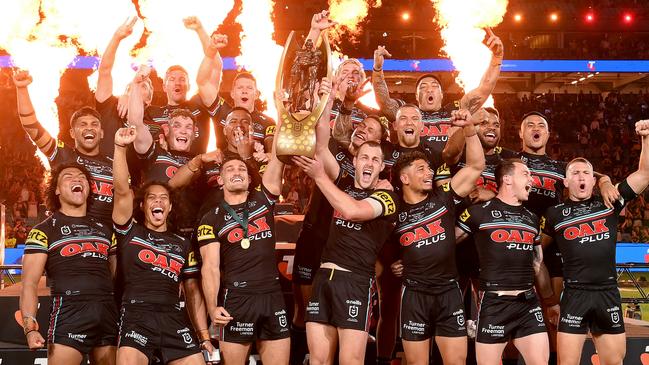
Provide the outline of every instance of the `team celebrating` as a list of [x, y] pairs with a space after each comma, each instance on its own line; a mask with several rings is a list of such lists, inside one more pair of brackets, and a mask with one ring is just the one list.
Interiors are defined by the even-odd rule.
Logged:
[[[432, 73], [421, 76], [415, 86], [416, 105], [391, 98], [383, 73], [384, 58], [391, 56], [383, 46], [375, 51], [371, 80], [357, 59], [342, 61], [331, 79], [318, 80], [316, 95], [327, 107], [317, 123], [315, 157], [293, 156], [289, 162], [304, 171], [315, 183], [297, 242], [293, 270], [294, 308], [290, 312], [281, 289], [275, 253], [276, 236], [274, 208], [282, 191], [285, 162], [276, 157], [275, 135], [283, 126], [256, 108], [259, 92], [253, 74], [237, 72], [231, 87], [232, 104], [219, 95], [224, 64], [219, 52], [228, 44], [225, 34], [208, 34], [196, 17], [185, 18], [185, 27], [197, 34], [204, 52], [195, 80], [199, 92], [188, 100], [190, 77], [182, 66], [171, 66], [163, 76], [167, 105], [152, 106], [153, 88], [148, 67], [141, 66], [122, 97], [112, 95], [112, 71], [120, 41], [131, 35], [136, 17], [119, 26], [101, 58], [95, 107], [82, 107], [69, 120], [73, 147], [50, 135], [38, 121], [27, 89], [32, 79], [27, 69], [14, 72], [20, 123], [53, 167], [46, 197], [52, 214], [30, 231], [25, 248], [20, 306], [25, 337], [30, 350], [47, 347], [49, 364], [79, 364], [86, 355], [92, 364], [148, 364], [155, 360], [172, 365], [211, 363], [217, 341], [222, 363], [245, 364], [254, 344], [264, 364], [302, 363], [307, 351], [310, 364], [363, 364], [373, 313], [379, 314], [376, 336], [378, 364], [388, 364], [400, 337], [407, 364], [428, 365], [433, 340], [445, 365], [467, 363], [469, 336], [474, 337], [477, 364], [500, 364], [507, 345], [513, 345], [527, 364], [579, 364], [583, 343], [590, 332], [602, 365], [622, 364], [627, 346], [615, 267], [615, 248], [620, 210], [649, 186], [649, 119], [634, 124], [642, 149], [637, 170], [615, 185], [607, 175], [595, 172], [589, 160], [556, 161], [546, 155], [550, 124], [542, 113], [531, 111], [520, 119], [521, 151], [510, 151], [499, 146], [502, 121], [496, 108], [483, 106], [497, 83], [504, 54], [502, 41], [488, 28], [486, 44], [493, 56], [479, 86], [451, 105], [443, 106], [442, 81]], [[51, 310], [48, 323], [37, 323], [38, 282], [45, 271], [51, 283]], [[334, 24], [325, 11], [314, 14], [307, 40], [322, 41], [321, 34]], [[372, 83], [380, 110], [370, 109], [359, 102], [365, 83]], [[210, 124], [214, 123], [218, 149], [207, 152]], [[373, 311], [373, 294], [378, 294], [379, 311]], [[464, 300], [467, 292], [473, 293], [471, 307]]]

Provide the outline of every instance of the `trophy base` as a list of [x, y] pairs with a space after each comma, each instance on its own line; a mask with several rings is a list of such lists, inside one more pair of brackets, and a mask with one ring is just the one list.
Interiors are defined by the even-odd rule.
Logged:
[[280, 116], [282, 119], [282, 123], [276, 135], [277, 140], [276, 149], [276, 154], [279, 160], [286, 164], [293, 164], [290, 157], [297, 156], [303, 156], [311, 158], [315, 157], [317, 117], [310, 111], [301, 111], [296, 113], [284, 113]]

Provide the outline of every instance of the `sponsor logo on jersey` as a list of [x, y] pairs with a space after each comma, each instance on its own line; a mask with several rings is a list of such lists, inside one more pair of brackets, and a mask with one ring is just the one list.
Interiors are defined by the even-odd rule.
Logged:
[[443, 137], [439, 139], [434, 139], [441, 141], [448, 139], [448, 131], [452, 125], [448, 124], [442, 124], [432, 125], [424, 125], [423, 130], [421, 136], [430, 137]]
[[32, 229], [28, 235], [26, 242], [26, 243], [39, 245], [45, 247], [49, 246], [48, 245], [48, 239], [47, 235], [43, 232], [37, 229]]
[[496, 229], [491, 233], [490, 237], [493, 242], [498, 243], [507, 243], [507, 249], [526, 250], [532, 250], [533, 243], [536, 236], [534, 233], [528, 231], [524, 231], [516, 229]]
[[[552, 197], [555, 197], [556, 191], [556, 186], [557, 180], [553, 178], [539, 176], [533, 175], [532, 178], [532, 191], [537, 193]], [[542, 192], [538, 190], [544, 190]]]
[[579, 239], [579, 243], [594, 242], [611, 238], [610, 235], [609, 229], [606, 225], [606, 219], [600, 219], [590, 222], [582, 223], [578, 225], [569, 227], [564, 230], [563, 235], [566, 240], [572, 240]]
[[446, 238], [444, 227], [441, 226], [441, 219], [438, 220], [431, 222], [422, 227], [416, 227], [414, 230], [403, 233], [399, 239], [401, 246], [407, 247], [411, 245], [412, 243], [417, 242], [417, 249], [423, 245], [427, 245], [438, 242]]
[[370, 196], [377, 200], [383, 205], [384, 211], [384, 216], [390, 215], [396, 212], [396, 205], [392, 197], [389, 193], [382, 191], [377, 191]]
[[470, 213], [465, 209], [459, 217], [462, 222], [466, 222], [470, 217]]
[[[262, 240], [263, 239], [272, 237], [271, 229], [267, 222], [266, 217], [261, 217], [249, 223], [248, 228], [248, 238], [252, 241]], [[227, 238], [228, 242], [233, 243], [238, 243], [244, 238], [244, 232], [241, 226], [233, 229], [227, 234]]]
[[138, 254], [138, 258], [143, 262], [149, 264], [160, 270], [156, 270], [154, 271], [168, 272], [172, 274], [172, 279], [176, 279], [182, 268], [183, 265], [184, 264], [174, 259], [170, 258], [163, 254], [158, 254], [151, 250], [147, 249], [142, 249]]
[[90, 242], [85, 242], [81, 243], [70, 243], [64, 246], [60, 251], [60, 255], [64, 257], [70, 257], [75, 256], [80, 254], [84, 257], [95, 257], [106, 258], [108, 255], [109, 245], [104, 243], [98, 242], [94, 243]]
[[200, 225], [197, 231], [198, 235], [197, 240], [200, 241], [210, 239], [215, 239], [214, 231], [212, 226], [208, 225]]

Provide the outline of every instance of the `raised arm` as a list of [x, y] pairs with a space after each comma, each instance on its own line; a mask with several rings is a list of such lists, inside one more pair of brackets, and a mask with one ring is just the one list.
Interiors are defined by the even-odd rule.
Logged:
[[380, 202], [372, 198], [368, 198], [361, 200], [357, 200], [338, 188], [325, 172], [323, 164], [319, 161], [300, 156], [292, 158], [295, 164], [306, 172], [313, 180], [334, 209], [340, 213], [345, 220], [360, 222], [371, 220], [383, 214], [383, 207]]
[[17, 103], [17, 109], [22, 127], [27, 133], [42, 153], [43, 152], [47, 157], [51, 156], [55, 149], [56, 145], [56, 141], [43, 127], [37, 119], [30, 97], [28, 87], [33, 80], [28, 71], [20, 70], [13, 74], [13, 82], [16, 87]]
[[444, 162], [449, 166], [454, 166], [459, 162], [461, 155], [464, 150], [465, 144], [465, 136], [463, 132], [463, 128], [458, 128], [451, 132], [449, 130], [449, 138], [442, 152], [442, 158]]
[[[275, 138], [273, 143], [271, 156], [270, 160], [267, 165], [264, 173], [262, 177], [262, 183], [265, 188], [272, 194], [278, 196], [281, 194], [282, 186], [282, 180], [284, 168], [284, 163], [280, 161], [277, 157], [276, 152], [276, 148], [277, 138]], [[278, 131], [281, 126], [281, 118], [278, 118], [279, 122], [278, 127]]]
[[330, 19], [329, 18], [329, 13], [326, 9], [320, 12], [313, 15], [311, 22], [310, 30], [305, 41], [310, 39], [313, 43], [314, 46], [317, 46], [317, 42], [323, 30], [325, 30], [332, 26], [338, 24]]
[[133, 194], [129, 185], [129, 175], [126, 154], [127, 146], [135, 140], [136, 136], [136, 128], [128, 127], [130, 128], [120, 128], [116, 133], [114, 142], [115, 146], [113, 161], [113, 186], [114, 190], [112, 220], [117, 224], [121, 225], [126, 224], [132, 216], [133, 206]]
[[331, 130], [329, 125], [331, 109], [333, 102], [335, 96], [331, 93], [332, 89], [331, 81], [323, 78], [320, 88], [323, 92], [329, 89], [329, 98], [324, 111], [318, 122], [316, 133], [316, 159], [322, 161], [327, 175], [328, 175], [331, 180], [335, 180], [338, 176], [340, 172], [340, 166], [333, 155], [329, 148], [331, 134]]
[[144, 82], [148, 79], [150, 71], [149, 67], [145, 65], [141, 65], [134, 79], [131, 83], [130, 88], [128, 107], [128, 122], [130, 126], [134, 126], [136, 130], [136, 137], [133, 143], [135, 151], [139, 154], [145, 154], [151, 147], [153, 143], [153, 138], [148, 128], [144, 123], [144, 101], [142, 97], [142, 93], [144, 89]]
[[226, 35], [218, 34], [214, 34], [209, 39], [208, 45], [204, 49], [204, 56], [198, 70], [196, 80], [198, 87], [198, 92], [204, 105], [208, 107], [212, 105], [218, 96], [221, 81], [223, 66], [223, 61], [220, 55], [219, 50], [227, 46], [228, 39]]
[[467, 110], [452, 111], [451, 120], [455, 126], [462, 127], [463, 131], [462, 135], [465, 136], [466, 146], [466, 166], [459, 170], [451, 179], [451, 186], [456, 193], [461, 197], [465, 197], [474, 190], [478, 178], [485, 167], [485, 158], [481, 143], [475, 130], [474, 119]]
[[20, 308], [22, 316], [22, 326], [30, 349], [34, 350], [45, 347], [45, 341], [38, 329], [38, 324], [36, 320], [36, 316], [38, 308], [38, 296], [37, 291], [38, 283], [44, 271], [47, 260], [47, 253], [34, 253], [24, 255], [21, 282], [22, 286], [20, 298]]
[[641, 150], [638, 169], [627, 177], [627, 182], [633, 191], [637, 194], [639, 194], [643, 192], [649, 183], [649, 120], [644, 120], [636, 122], [635, 127], [636, 133], [641, 136]]
[[132, 34], [134, 25], [137, 22], [138, 16], [127, 18], [117, 29], [114, 34], [101, 57], [100, 63], [98, 69], [98, 73], [97, 88], [95, 92], [95, 98], [97, 102], [102, 103], [112, 95], [113, 91], [113, 85], [112, 72], [117, 50], [121, 41]]
[[491, 28], [486, 28], [488, 38], [486, 44], [492, 52], [490, 64], [482, 78], [478, 87], [470, 91], [463, 96], [460, 102], [460, 109], [468, 109], [471, 113], [475, 113], [484, 103], [492, 92], [499, 76], [501, 66], [503, 61], [504, 51], [504, 47], [502, 42], [499, 37], [494, 34]]
[[385, 56], [391, 57], [391, 54], [386, 50], [384, 46], [379, 46], [374, 52], [374, 60], [372, 78], [372, 83], [376, 99], [381, 111], [388, 119], [392, 121], [396, 119], [396, 113], [399, 107], [399, 103], [394, 99], [390, 98], [388, 87], [384, 77], [383, 68], [384, 60]]

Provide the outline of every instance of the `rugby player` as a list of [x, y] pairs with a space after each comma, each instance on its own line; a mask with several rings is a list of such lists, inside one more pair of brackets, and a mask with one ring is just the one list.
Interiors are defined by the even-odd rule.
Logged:
[[438, 188], [434, 188], [433, 181], [434, 172], [426, 155], [420, 151], [408, 152], [400, 157], [393, 168], [393, 182], [401, 186], [402, 200], [394, 233], [395, 243], [402, 249], [403, 286], [401, 294], [400, 331], [407, 362], [411, 364], [428, 364], [431, 336], [435, 338], [445, 364], [465, 364], [467, 353], [467, 334], [463, 301], [457, 280], [457, 270], [455, 264], [455, 204], [472, 191], [485, 163], [484, 155], [469, 112], [460, 110], [452, 113], [453, 124], [466, 128], [467, 164], [452, 177], [451, 181]]
[[622, 363], [626, 352], [626, 341], [620, 294], [618, 289], [615, 261], [615, 251], [617, 236], [618, 218], [620, 211], [649, 185], [649, 119], [635, 123], [636, 133], [641, 136], [642, 147], [638, 169], [616, 186], [622, 199], [615, 201], [613, 207], [607, 207], [602, 197], [593, 195], [595, 180], [593, 168], [589, 161], [583, 158], [575, 158], [567, 164], [564, 184], [568, 191], [568, 199], [562, 204], [555, 205], [547, 210], [543, 223], [543, 245], [547, 245], [553, 240], [558, 244], [563, 260], [564, 289], [561, 295], [561, 315], [558, 328], [557, 345], [558, 363], [562, 365], [579, 364], [586, 335], [590, 331], [601, 364], [610, 365]]
[[[441, 154], [447, 141], [451, 126], [450, 119], [450, 111], [456, 108], [442, 107], [443, 93], [441, 80], [433, 74], [425, 74], [417, 80], [415, 93], [418, 106], [421, 111], [424, 128], [423, 138], [426, 144], [430, 146], [437, 155]], [[488, 38], [485, 43], [492, 52], [490, 64], [485, 72], [479, 85], [476, 89], [468, 91], [459, 102], [459, 108], [468, 110], [473, 114], [483, 105], [495, 87], [503, 60], [504, 48], [501, 39], [494, 34], [490, 28], [486, 28]], [[383, 46], [379, 46], [374, 53], [374, 61], [372, 77], [372, 81], [377, 101], [381, 108], [381, 112], [391, 120], [394, 120], [399, 106], [404, 104], [403, 101], [390, 98], [389, 91], [385, 79], [383, 71], [384, 58], [391, 55]]]
[[306, 307], [307, 337], [311, 362], [315, 364], [332, 363], [337, 342], [340, 344], [339, 360], [345, 363], [363, 363], [371, 310], [370, 293], [377, 256], [392, 229], [396, 207], [396, 200], [393, 192], [377, 188], [380, 173], [384, 167], [383, 151], [379, 142], [367, 141], [360, 145], [353, 160], [354, 176], [348, 175], [328, 148], [329, 130], [324, 116], [319, 123], [318, 128], [316, 160], [296, 156], [293, 161], [312, 177], [334, 211], [327, 243], [323, 251], [320, 268], [314, 278], [312, 296]]
[[100, 142], [104, 135], [101, 122], [101, 116], [95, 109], [86, 106], [74, 112], [70, 121], [70, 136], [74, 141], [74, 148], [67, 146], [62, 140], [58, 140], [51, 136], [38, 120], [31, 102], [28, 87], [33, 80], [28, 71], [21, 70], [13, 74], [13, 80], [16, 87], [19, 117], [23, 128], [42, 153], [46, 156], [53, 168], [65, 164], [76, 163], [84, 167], [91, 175], [90, 190], [93, 201], [88, 208], [87, 215], [109, 225], [113, 202], [113, 186], [112, 161], [108, 156], [100, 152]]
[[214, 325], [218, 327], [219, 346], [225, 362], [229, 364], [245, 364], [252, 344], [256, 343], [263, 362], [267, 364], [289, 364], [290, 338], [288, 316], [280, 285], [275, 253], [274, 206], [281, 191], [284, 164], [273, 154], [263, 176], [260, 192], [251, 182], [250, 171], [245, 160], [238, 156], [226, 157], [221, 167], [218, 179], [223, 188], [223, 201], [203, 216], [197, 231], [197, 237], [203, 262], [202, 271], [202, 283], [210, 316]]
[[[120, 336], [117, 354], [117, 364], [149, 364], [155, 355], [165, 364], [204, 364], [201, 346], [209, 351], [213, 350], [209, 338], [203, 298], [196, 282], [199, 272], [197, 260], [189, 240], [173, 233], [167, 219], [172, 209], [172, 190], [163, 182], [150, 182], [140, 188], [141, 201], [138, 207], [144, 217], [135, 221], [133, 194], [129, 186], [128, 168], [126, 158], [126, 147], [136, 139], [136, 128], [120, 128], [115, 137], [115, 154], [113, 164], [115, 175], [115, 203], [113, 211], [113, 219], [117, 240], [116, 251], [118, 258], [117, 276], [119, 285], [123, 288], [120, 324]], [[187, 308], [183, 308], [178, 301], [181, 281], [186, 299]], [[194, 332], [198, 334], [201, 344], [196, 339]]]
[[[478, 364], [500, 364], [502, 352], [510, 339], [523, 357], [526, 364], [547, 364], [549, 356], [548, 339], [542, 311], [534, 286], [535, 275], [542, 289], [542, 298], [551, 297], [552, 293], [546, 271], [542, 264], [543, 254], [540, 244], [539, 217], [523, 206], [523, 202], [527, 200], [532, 184], [531, 173], [524, 163], [516, 159], [503, 160], [496, 168], [495, 175], [498, 186], [498, 195], [485, 203], [472, 206], [464, 210], [457, 221], [456, 234], [458, 241], [466, 238], [469, 234], [473, 235], [478, 253], [480, 264], [480, 286], [481, 294], [476, 342], [476, 357]], [[556, 304], [553, 309], [558, 310]]]
[[76, 163], [58, 165], [52, 173], [48, 191], [48, 202], [54, 214], [33, 228], [27, 238], [23, 260], [22, 283], [20, 306], [24, 331], [29, 348], [33, 350], [44, 347], [45, 343], [36, 320], [38, 305], [37, 286], [45, 269], [53, 285], [51, 289], [52, 304], [47, 335], [48, 364], [79, 364], [85, 355], [89, 356], [91, 363], [103, 365], [115, 364], [115, 357], [118, 331], [117, 322], [117, 307], [113, 297], [113, 282], [115, 257], [108, 254], [114, 239], [111, 227], [86, 215], [91, 197], [90, 188], [91, 177], [86, 169]]

